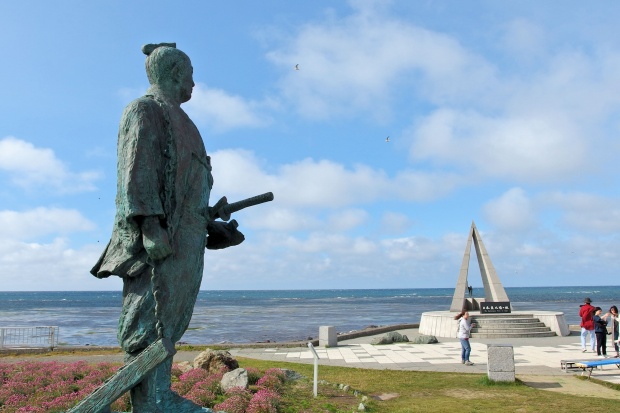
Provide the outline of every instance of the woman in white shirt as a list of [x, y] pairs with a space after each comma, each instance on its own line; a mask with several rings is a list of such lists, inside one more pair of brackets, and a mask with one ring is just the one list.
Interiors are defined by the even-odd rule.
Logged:
[[458, 314], [455, 318], [455, 320], [459, 320], [457, 337], [459, 338], [461, 344], [462, 350], [461, 356], [463, 364], [470, 366], [474, 364], [469, 359], [471, 351], [471, 346], [469, 342], [470, 334], [471, 330], [476, 324], [469, 321], [469, 313], [465, 311]]
[[615, 356], [616, 358], [620, 357], [619, 350], [619, 344], [618, 340], [619, 336], [619, 319], [620, 317], [618, 313], [618, 308], [614, 305], [612, 305], [608, 313], [603, 317], [608, 321], [611, 328], [612, 342], [614, 346], [615, 352]]

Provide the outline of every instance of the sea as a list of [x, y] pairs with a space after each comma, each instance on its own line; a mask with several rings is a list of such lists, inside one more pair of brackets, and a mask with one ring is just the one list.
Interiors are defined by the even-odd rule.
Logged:
[[[326, 325], [335, 326], [338, 332], [356, 331], [372, 325], [377, 326], [411, 323], [419, 323], [423, 312], [449, 310], [454, 288], [399, 289], [271, 290], [200, 291], [190, 325], [181, 341], [190, 344], [277, 342], [317, 338], [319, 327]], [[59, 326], [59, 346], [118, 346], [116, 332], [122, 301], [121, 291], [56, 291], [52, 292], [0, 292], [0, 327]], [[585, 297], [590, 297], [594, 306], [599, 306], [607, 311], [611, 305], [620, 305], [620, 286], [581, 287], [505, 287], [514, 310], [543, 310], [564, 312], [568, 324], [579, 324], [578, 310]], [[485, 295], [481, 287], [473, 289], [474, 297]]]

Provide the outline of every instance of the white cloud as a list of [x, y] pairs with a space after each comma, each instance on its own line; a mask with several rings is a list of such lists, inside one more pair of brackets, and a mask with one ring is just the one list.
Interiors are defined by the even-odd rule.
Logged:
[[386, 185], [386, 193], [389, 197], [395, 194], [397, 198], [410, 201], [423, 202], [427, 202], [439, 199], [448, 194], [456, 188], [472, 184], [470, 177], [455, 173], [449, 172], [444, 172], [430, 169], [428, 170], [405, 170], [398, 173], [393, 181]]
[[274, 231], [283, 231], [281, 232], [297, 231], [312, 230], [322, 225], [321, 220], [304, 211], [299, 211], [292, 209], [275, 206], [263, 206], [260, 212], [251, 213], [251, 211], [244, 216], [243, 225], [256, 229], [268, 229]]
[[[213, 189], [217, 196], [227, 195], [231, 201], [236, 200], [232, 197], [242, 196], [247, 197], [270, 191], [274, 192], [279, 204], [281, 200], [281, 193], [275, 191], [277, 183], [277, 177], [269, 174], [264, 169], [265, 163], [257, 158], [252, 151], [240, 149], [228, 149], [210, 152], [212, 167], [213, 165], [214, 185]], [[218, 194], [222, 191], [226, 193]]]
[[503, 231], [510, 232], [527, 230], [537, 224], [536, 211], [533, 203], [522, 188], [512, 188], [496, 199], [489, 201], [483, 208], [486, 219], [497, 228]]
[[428, 201], [444, 195], [462, 182], [462, 178], [454, 174], [428, 173], [420, 171], [404, 171], [391, 178], [382, 170], [362, 165], [357, 165], [350, 169], [339, 163], [326, 160], [305, 159], [301, 161], [282, 165], [274, 172], [266, 171], [262, 162], [251, 152], [244, 150], [222, 150], [211, 153], [215, 177], [214, 190], [219, 191], [227, 190], [230, 200], [238, 196], [246, 197], [264, 192], [273, 191], [275, 198], [273, 205], [292, 207], [342, 208], [353, 204], [372, 202], [382, 198], [396, 198], [411, 201]]
[[48, 208], [40, 207], [35, 209], [19, 212], [6, 210], [0, 212], [0, 239], [13, 240], [32, 240], [42, 236], [53, 235], [66, 235], [73, 232], [80, 231], [87, 231], [95, 229], [95, 224], [83, 216], [79, 211], [72, 209]]
[[387, 212], [382, 215], [381, 221], [381, 228], [382, 232], [392, 234], [399, 234], [404, 232], [408, 230], [411, 225], [411, 219], [407, 215], [399, 213], [391, 212]]
[[[387, 15], [369, 2], [352, 3], [355, 9], [352, 15], [341, 18], [331, 16], [325, 21], [305, 24], [289, 39], [284, 40], [285, 45], [268, 53], [267, 58], [286, 71], [281, 83], [282, 92], [286, 99], [299, 110], [302, 115], [315, 118], [323, 118], [349, 114], [362, 110], [376, 117], [383, 117], [390, 112], [388, 102], [392, 94], [397, 90], [401, 92], [404, 83], [413, 94], [415, 89], [433, 102], [440, 102], [455, 96], [470, 99], [475, 99], [481, 86], [487, 87], [493, 78], [493, 68], [484, 61], [462, 47], [454, 37], [428, 30]], [[290, 70], [296, 64], [300, 65], [300, 71]]]
[[207, 125], [217, 131], [224, 131], [236, 128], [251, 127], [258, 127], [265, 126], [270, 121], [259, 113], [260, 109], [265, 107], [268, 103], [247, 102], [243, 97], [230, 94], [223, 90], [215, 88], [210, 88], [203, 84], [197, 83], [193, 90], [192, 99], [183, 105], [191, 118], [197, 123], [201, 123]]
[[100, 173], [92, 171], [76, 173], [69, 171], [66, 165], [57, 158], [53, 150], [48, 148], [38, 148], [28, 142], [12, 137], [6, 137], [0, 141], [0, 169], [8, 173], [13, 184], [28, 189], [40, 188], [49, 189], [63, 193], [70, 193], [95, 190], [94, 181], [100, 178]]
[[559, 210], [561, 214], [561, 220], [564, 225], [571, 230], [576, 232], [606, 234], [617, 234], [620, 230], [620, 200], [616, 197], [611, 197], [588, 193], [574, 192], [570, 193], [555, 192], [541, 195], [541, 203], [548, 207]]
[[357, 227], [367, 222], [370, 217], [367, 211], [359, 209], [345, 209], [329, 215], [327, 226], [331, 232], [343, 232]]
[[411, 156], [415, 159], [429, 159], [440, 165], [455, 165], [470, 174], [481, 175], [488, 179], [501, 178], [531, 183], [550, 182], [566, 180], [589, 169], [588, 147], [582, 136], [578, 135], [579, 128], [570, 119], [539, 116], [517, 117], [488, 117], [474, 111], [459, 111], [440, 108], [422, 121], [414, 132], [414, 142], [411, 148]]
[[72, 291], [77, 289], [82, 290], [121, 290], [121, 278], [115, 277], [101, 280], [94, 277], [88, 272], [97, 261], [101, 252], [101, 246], [85, 246], [78, 249], [73, 249], [69, 247], [66, 240], [59, 238], [48, 244], [30, 243], [0, 239], [0, 272], [2, 279], [1, 291], [44, 291], [49, 290]]

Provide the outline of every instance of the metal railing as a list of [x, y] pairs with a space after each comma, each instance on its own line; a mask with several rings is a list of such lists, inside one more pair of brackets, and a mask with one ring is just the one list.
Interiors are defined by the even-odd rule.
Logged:
[[39, 327], [0, 327], [0, 350], [6, 349], [23, 348], [48, 348], [52, 349], [58, 346], [59, 327], [55, 326], [43, 326]]

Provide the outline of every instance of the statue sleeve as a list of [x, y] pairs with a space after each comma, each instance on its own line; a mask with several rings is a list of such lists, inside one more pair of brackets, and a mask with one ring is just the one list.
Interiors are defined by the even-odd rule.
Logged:
[[120, 207], [124, 210], [124, 216], [128, 220], [141, 216], [154, 216], [165, 217], [165, 212], [162, 201], [164, 194], [164, 170], [165, 166], [164, 151], [166, 143], [167, 131], [162, 110], [156, 103], [149, 99], [139, 99], [128, 106], [123, 115], [119, 131], [118, 152], [118, 197], [117, 202], [121, 203]]
[[117, 213], [111, 240], [98, 261], [90, 272], [99, 278], [117, 275], [124, 277], [132, 277], [140, 274], [147, 265], [147, 254], [143, 247], [140, 227], [136, 218], [144, 216], [154, 216], [165, 217], [165, 212], [162, 200], [163, 195], [165, 158], [163, 151], [167, 140], [167, 132], [162, 109], [149, 98], [141, 98], [129, 104], [125, 110], [121, 119], [118, 137], [118, 156]]

